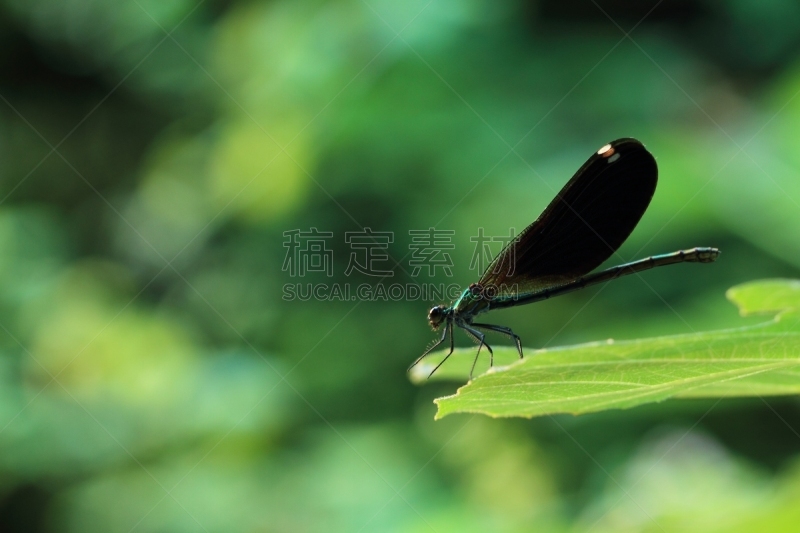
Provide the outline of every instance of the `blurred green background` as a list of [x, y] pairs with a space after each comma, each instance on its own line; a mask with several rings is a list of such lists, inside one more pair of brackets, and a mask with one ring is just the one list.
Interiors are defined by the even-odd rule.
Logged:
[[[724, 298], [726, 288], [747, 280], [800, 274], [800, 31], [800, 5], [791, 0], [619, 1], [361, 0], [309, 1], [2, 0], [0, 12], [0, 529], [29, 532], [261, 532], [796, 531], [800, 522], [800, 410], [795, 398], [673, 402], [627, 411], [526, 420], [455, 416], [434, 423], [432, 398], [455, 391], [456, 383], [409, 384], [404, 370], [433, 337], [424, 317], [433, 301], [283, 301], [283, 285], [300, 281], [283, 270], [286, 230], [332, 231], [333, 277], [312, 273], [302, 283], [378, 283], [378, 278], [344, 273], [350, 252], [344, 233], [367, 227], [396, 235], [388, 253], [401, 264], [387, 283], [476, 281], [469, 267], [477, 227], [497, 236], [528, 225], [587, 157], [609, 140], [630, 135], [643, 141], [659, 160], [660, 184], [650, 208], [620, 254], [626, 260], [693, 246], [718, 246], [724, 253], [714, 266], [673, 266], [528, 307], [499, 312], [493, 321], [514, 328], [528, 348], [728, 327], [747, 323]], [[453, 276], [408, 278], [409, 229], [454, 229]]]

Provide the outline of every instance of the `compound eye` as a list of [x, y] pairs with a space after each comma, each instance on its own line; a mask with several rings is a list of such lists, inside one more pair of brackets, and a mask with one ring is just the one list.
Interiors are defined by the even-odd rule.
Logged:
[[440, 305], [432, 308], [431, 309], [428, 314], [428, 320], [431, 326], [435, 329], [444, 321], [446, 315], [444, 307]]

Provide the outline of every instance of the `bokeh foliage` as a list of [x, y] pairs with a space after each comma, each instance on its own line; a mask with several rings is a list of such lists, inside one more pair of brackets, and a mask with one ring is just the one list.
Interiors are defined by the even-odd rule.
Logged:
[[334, 233], [335, 278], [308, 276], [309, 282], [376, 283], [362, 275], [345, 276], [344, 233], [365, 227], [396, 233], [389, 253], [402, 264], [391, 280], [407, 284], [409, 229], [455, 229], [454, 283], [472, 282], [470, 238], [479, 226], [496, 235], [526, 226], [594, 149], [619, 136], [639, 137], [658, 158], [661, 182], [651, 207], [619, 255], [626, 259], [698, 245], [719, 246], [724, 254], [714, 266], [682, 265], [498, 315], [496, 321], [513, 327], [534, 347], [701, 331], [743, 323], [721, 297], [727, 288], [750, 279], [797, 276], [800, 269], [800, 163], [796, 141], [800, 119], [800, 67], [797, 4], [789, 0], [712, 2], [413, 0], [155, 2], [151, 0], [4, 0], [0, 5], [0, 343], [0, 521], [5, 531], [153, 531], [751, 531], [754, 523], [789, 532], [796, 523], [800, 413], [795, 399], [683, 401], [620, 412], [516, 422], [457, 416], [433, 423], [434, 397], [453, 392], [453, 385], [410, 386], [404, 370], [432, 338], [423, 318], [428, 301], [284, 301], [284, 230], [317, 228]]

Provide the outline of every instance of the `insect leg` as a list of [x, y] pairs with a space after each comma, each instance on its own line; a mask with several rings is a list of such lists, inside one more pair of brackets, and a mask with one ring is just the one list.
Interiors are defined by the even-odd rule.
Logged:
[[502, 326], [488, 324], [478, 323], [472, 323], [472, 326], [497, 332], [508, 336], [512, 338], [515, 342], [520, 358], [524, 357], [523, 356], [520, 337], [513, 332], [510, 328]]
[[490, 366], [493, 366], [493, 351], [491, 347], [485, 342], [485, 334], [468, 326], [465, 324], [460, 326], [471, 336], [479, 342], [479, 348], [473, 363], [470, 374], [470, 380], [472, 379], [474, 368], [476, 364], [481, 347], [485, 345], [490, 354]]
[[450, 349], [448, 353], [445, 357], [431, 372], [428, 377], [429, 379], [438, 369], [450, 356], [454, 350], [453, 327], [451, 323], [448, 323], [448, 326], [450, 338]]
[[[436, 348], [444, 342], [447, 335], [448, 331], [452, 329], [452, 324], [448, 320], [445, 325], [441, 338], [434, 344], [430, 347], [408, 367], [407, 372], [411, 370], [415, 366], [425, 357]], [[453, 349], [452, 334], [451, 332], [451, 354]]]

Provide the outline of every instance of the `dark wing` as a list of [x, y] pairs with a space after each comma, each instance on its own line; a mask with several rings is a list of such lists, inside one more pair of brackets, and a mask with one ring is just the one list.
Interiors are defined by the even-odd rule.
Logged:
[[492, 262], [482, 276], [479, 283], [484, 286], [493, 286], [502, 293], [511, 292], [532, 292], [552, 286], [564, 284], [590, 272], [611, 256], [629, 236], [646, 210], [655, 191], [657, 180], [657, 166], [654, 158], [638, 140], [623, 138], [608, 144], [590, 157], [547, 207], [537, 220], [520, 233]]

